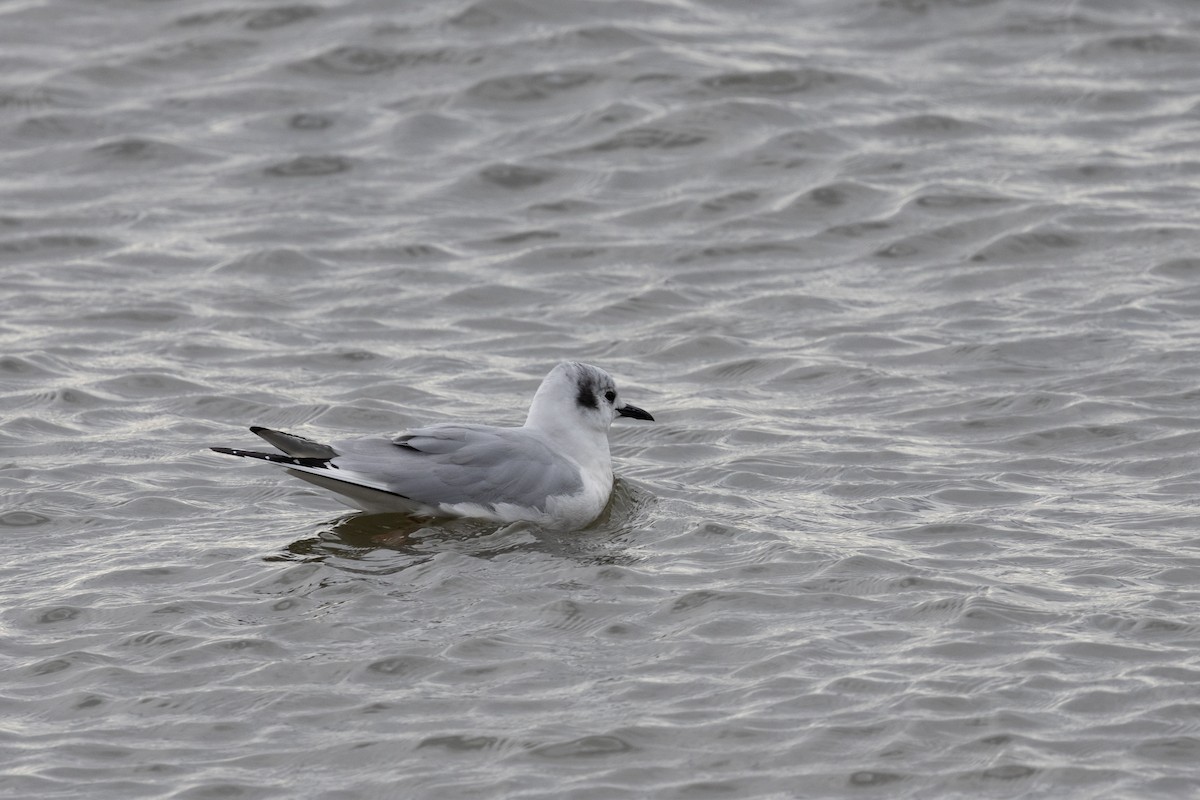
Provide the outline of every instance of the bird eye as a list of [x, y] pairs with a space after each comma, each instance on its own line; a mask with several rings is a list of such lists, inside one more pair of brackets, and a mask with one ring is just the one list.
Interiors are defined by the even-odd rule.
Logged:
[[611, 404], [615, 401], [616, 397], [616, 393], [612, 390], [607, 390], [604, 395], [607, 402]]

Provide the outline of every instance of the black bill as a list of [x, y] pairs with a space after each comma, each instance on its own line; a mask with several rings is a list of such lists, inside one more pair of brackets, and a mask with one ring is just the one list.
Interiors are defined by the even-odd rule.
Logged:
[[654, 421], [653, 415], [644, 410], [632, 405], [627, 404], [617, 409], [618, 416], [629, 417], [635, 419]]

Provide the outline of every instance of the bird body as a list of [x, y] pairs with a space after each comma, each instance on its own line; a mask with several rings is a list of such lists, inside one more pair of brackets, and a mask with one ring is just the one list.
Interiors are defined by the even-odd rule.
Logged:
[[220, 453], [263, 460], [285, 467], [292, 475], [334, 492], [344, 502], [371, 513], [400, 511], [417, 517], [467, 517], [508, 523], [526, 521], [550, 527], [577, 527], [593, 521], [605, 507], [612, 489], [613, 477], [607, 434], [610, 423], [619, 416], [650, 420], [654, 417], [639, 408], [619, 402], [612, 378], [598, 367], [566, 361], [549, 372], [534, 396], [525, 424], [517, 427], [446, 423], [413, 429], [394, 436], [382, 435], [340, 440], [327, 445], [288, 433], [255, 426], [250, 429], [283, 454], [214, 447]]

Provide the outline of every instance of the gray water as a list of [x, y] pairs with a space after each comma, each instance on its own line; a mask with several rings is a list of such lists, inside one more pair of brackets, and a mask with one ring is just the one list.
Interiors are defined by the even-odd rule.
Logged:
[[[0, 796], [28, 798], [1140, 798], [1196, 796], [1200, 773], [1200, 8], [1191, 0], [814, 0], [807, 2], [496, 0], [451, 3], [9, 0], [0, 18]], [[251, 446], [251, 423], [329, 439], [458, 418], [516, 425], [541, 377], [561, 358], [601, 364], [658, 423], [613, 426], [618, 485], [606, 515], [585, 530], [560, 533], [351, 515], [327, 495], [270, 468], [208, 453], [208, 445]]]

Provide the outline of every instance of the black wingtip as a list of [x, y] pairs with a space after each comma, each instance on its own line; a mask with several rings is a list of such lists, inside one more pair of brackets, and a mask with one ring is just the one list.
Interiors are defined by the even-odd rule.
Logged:
[[273, 463], [291, 466], [299, 466], [315, 468], [326, 468], [337, 469], [336, 465], [330, 464], [330, 459], [321, 457], [301, 457], [291, 456], [275, 453], [268, 453], [221, 447], [210, 447], [211, 450], [222, 454], [259, 459]]

